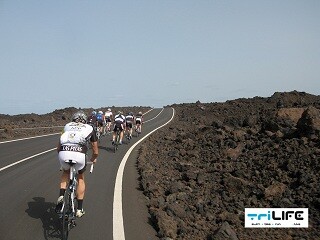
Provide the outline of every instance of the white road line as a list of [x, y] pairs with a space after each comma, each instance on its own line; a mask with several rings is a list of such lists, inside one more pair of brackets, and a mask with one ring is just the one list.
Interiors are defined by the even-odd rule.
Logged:
[[[32, 127], [18, 128], [14, 128], [11, 130], [27, 130], [38, 129], [42, 129], [57, 128], [63, 128], [63, 126], [48, 126], [46, 127]], [[0, 131], [5, 131], [5, 129], [0, 129]]]
[[57, 133], [55, 133], [43, 135], [31, 137], [19, 139], [11, 140], [0, 142], [0, 144], [12, 142], [24, 140], [36, 138], [48, 136], [54, 135], [61, 134], [61, 132]]
[[164, 109], [162, 108], [161, 110], [154, 118], [144, 121], [144, 123], [154, 120], [156, 118], [161, 114]]
[[26, 161], [30, 159], [46, 153], [57, 149], [55, 148], [51, 148], [53, 149], [50, 149], [40, 153], [34, 155], [23, 159], [11, 164], [6, 166], [2, 168], [0, 168], [0, 172], [6, 169], [22, 162]]
[[172, 108], [173, 112], [171, 119], [166, 123], [160, 126], [149, 133], [138, 141], [133, 145], [130, 148], [126, 153], [119, 166], [117, 173], [114, 191], [113, 212], [113, 239], [116, 240], [124, 240], [125, 238], [124, 227], [123, 223], [122, 202], [122, 185], [124, 168], [129, 156], [132, 151], [137, 145], [151, 134], [157, 130], [163, 127], [169, 123], [170, 122], [171, 122], [174, 117], [175, 112], [174, 108]]

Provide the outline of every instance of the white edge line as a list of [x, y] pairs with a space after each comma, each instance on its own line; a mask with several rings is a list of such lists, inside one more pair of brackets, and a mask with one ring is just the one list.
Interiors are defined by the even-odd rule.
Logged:
[[55, 133], [43, 135], [31, 137], [18, 139], [11, 140], [0, 142], [0, 144], [12, 142], [18, 141], [31, 139], [36, 138], [48, 136], [54, 135], [61, 134], [61, 132], [57, 132], [59, 133]]
[[160, 112], [153, 118], [146, 121], [144, 121], [144, 123], [154, 120], [156, 118], [161, 114], [164, 109], [163, 107]]
[[175, 112], [174, 108], [172, 108], [173, 112], [171, 119], [166, 123], [160, 126], [149, 133], [138, 141], [133, 145], [130, 148], [126, 153], [119, 166], [117, 173], [114, 191], [113, 212], [113, 239], [116, 240], [124, 240], [125, 238], [123, 221], [122, 204], [122, 186], [123, 174], [125, 166], [126, 163], [129, 156], [132, 151], [136, 146], [137, 145], [151, 134], [171, 122], [174, 117]]
[[6, 166], [2, 168], [0, 168], [0, 172], [4, 170], [17, 164], [21, 163], [30, 159], [46, 153], [52, 151], [56, 149], [57, 148], [54, 148], [50, 149], [40, 153], [34, 155], [23, 159], [11, 164]]

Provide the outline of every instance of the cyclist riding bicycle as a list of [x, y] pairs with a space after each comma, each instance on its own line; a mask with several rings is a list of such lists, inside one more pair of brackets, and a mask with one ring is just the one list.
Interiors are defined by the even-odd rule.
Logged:
[[141, 111], [136, 115], [135, 119], [136, 127], [135, 131], [139, 132], [140, 133], [141, 133], [143, 120], [143, 115]]
[[90, 116], [88, 116], [87, 120], [87, 124], [91, 125], [96, 131], [97, 127], [97, 122], [96, 111], [93, 111]]
[[126, 115], [125, 119], [126, 117], [126, 130], [128, 134], [130, 139], [132, 138], [132, 129], [134, 120], [134, 116], [132, 112], [130, 112]]
[[110, 108], [109, 107], [105, 113], [106, 127], [108, 132], [112, 131], [111, 130], [111, 126], [113, 114]]
[[91, 162], [95, 163], [98, 156], [98, 150], [97, 137], [95, 131], [91, 125], [86, 124], [87, 118], [86, 114], [82, 111], [77, 111], [72, 117], [72, 122], [66, 124], [60, 137], [58, 147], [57, 145], [58, 156], [61, 167], [63, 171], [60, 182], [60, 186], [59, 197], [57, 201], [56, 210], [57, 213], [61, 212], [61, 210], [63, 203], [63, 197], [66, 190], [67, 185], [69, 178], [70, 165], [64, 161], [72, 159], [72, 160], [76, 161], [75, 168], [78, 172], [77, 179], [78, 183], [77, 192], [77, 200], [78, 204], [76, 214], [77, 217], [81, 217], [86, 213], [83, 209], [83, 203], [85, 188], [84, 173], [86, 169], [86, 155], [88, 148], [89, 141], [91, 143], [92, 149], [92, 155], [90, 159]]
[[98, 127], [100, 127], [100, 135], [102, 135], [104, 131], [103, 130], [103, 129], [105, 125], [105, 121], [104, 117], [105, 119], [103, 112], [100, 110], [97, 115]]
[[118, 110], [118, 114], [114, 116], [114, 126], [113, 131], [112, 144], [114, 145], [116, 134], [117, 130], [120, 130], [120, 140], [119, 144], [122, 144], [123, 136], [123, 132], [125, 129], [125, 118], [120, 110], [119, 112]]

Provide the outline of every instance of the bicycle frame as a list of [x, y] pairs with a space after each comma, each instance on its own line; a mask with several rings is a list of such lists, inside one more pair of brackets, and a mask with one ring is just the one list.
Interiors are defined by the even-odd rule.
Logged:
[[76, 212], [75, 200], [76, 196], [77, 180], [77, 172], [74, 166], [77, 162], [73, 160], [66, 160], [65, 162], [69, 164], [70, 165], [69, 180], [64, 196], [63, 205], [61, 212], [60, 218], [62, 218], [62, 239], [67, 239], [69, 231], [72, 227], [76, 226], [75, 219], [76, 219], [75, 210]]
[[100, 140], [101, 132], [100, 131], [101, 127], [99, 126], [98, 125], [96, 132], [96, 133], [98, 140]]
[[[76, 200], [75, 202], [76, 196], [76, 191], [78, 182], [77, 179], [77, 172], [74, 166], [77, 162], [73, 160], [66, 160], [67, 161], [64, 161], [70, 165], [69, 180], [64, 196], [63, 205], [60, 216], [61, 219], [62, 217], [62, 238], [63, 240], [68, 238], [68, 234], [71, 228], [76, 226]], [[90, 173], [92, 173], [94, 164], [90, 163], [86, 164], [91, 164]]]

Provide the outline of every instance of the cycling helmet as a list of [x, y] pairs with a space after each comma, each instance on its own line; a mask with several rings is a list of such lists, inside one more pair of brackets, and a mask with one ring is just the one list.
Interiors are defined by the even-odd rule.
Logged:
[[133, 113], [131, 112], [128, 113], [130, 114], [128, 115], [133, 116]]
[[92, 115], [96, 115], [96, 111], [92, 111]]
[[72, 121], [75, 122], [79, 122], [86, 123], [87, 118], [86, 114], [82, 111], [81, 110], [75, 113], [74, 114], [72, 117]]
[[118, 114], [122, 114], [122, 111], [118, 111]]
[[111, 111], [111, 109], [109, 108], [106, 110]]
[[142, 112], [141, 111], [138, 113], [142, 115]]
[[97, 113], [102, 114], [103, 114], [103, 112], [101, 110]]

